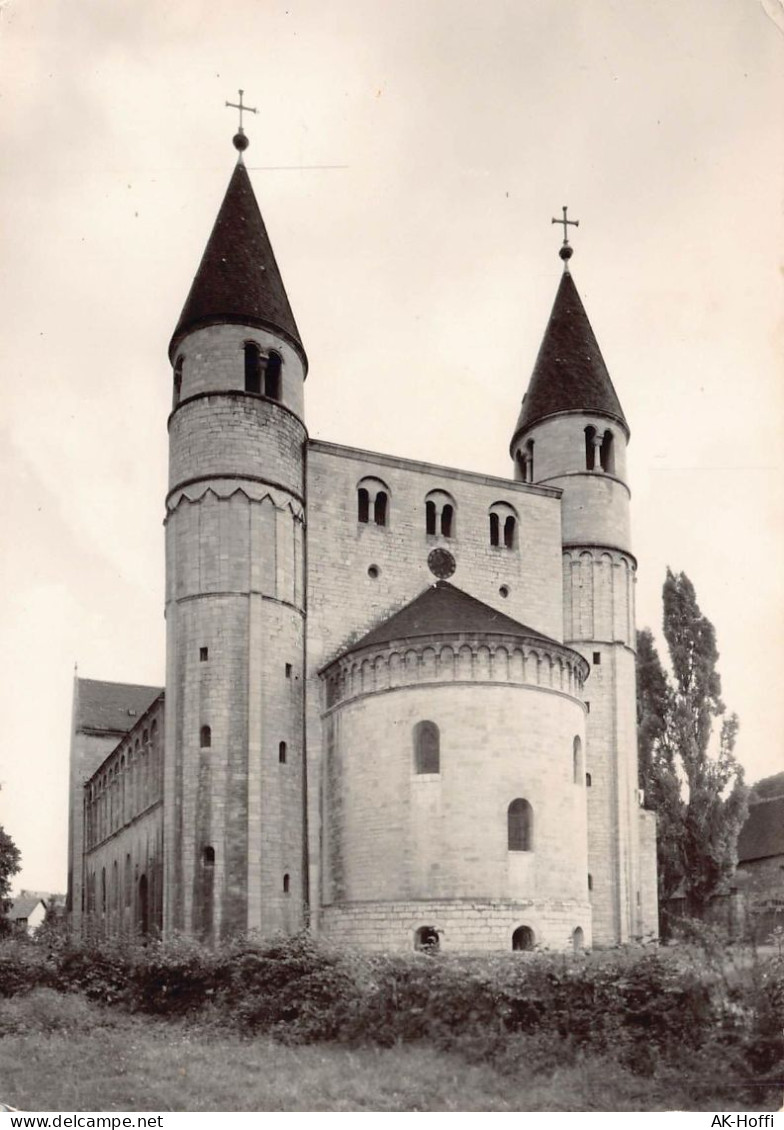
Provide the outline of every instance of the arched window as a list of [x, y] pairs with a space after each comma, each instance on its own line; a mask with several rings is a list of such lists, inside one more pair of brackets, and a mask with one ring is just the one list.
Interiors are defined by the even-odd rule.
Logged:
[[436, 774], [440, 772], [440, 736], [438, 726], [431, 721], [420, 721], [414, 728], [414, 751], [415, 773], [420, 774]]
[[358, 522], [363, 523], [371, 523], [383, 527], [388, 525], [390, 492], [388, 487], [382, 480], [367, 476], [358, 483]]
[[534, 949], [535, 942], [533, 930], [529, 927], [525, 926], [521, 926], [514, 930], [512, 937], [512, 951], [530, 951]]
[[132, 883], [131, 855], [127, 852], [125, 860], [124, 885], [124, 899], [125, 905], [128, 909], [131, 905]]
[[173, 407], [177, 406], [180, 400], [183, 375], [183, 369], [184, 359], [183, 355], [179, 355], [175, 361], [173, 373]]
[[525, 469], [524, 482], [534, 483], [534, 439], [529, 439], [526, 444], [525, 455]]
[[118, 862], [115, 860], [112, 867], [112, 879], [111, 902], [113, 910], [118, 910], [120, 905], [120, 896], [119, 873]]
[[587, 886], [589, 892], [593, 890], [593, 878], [591, 873], [588, 873], [587, 880]]
[[211, 748], [211, 728], [205, 724], [200, 730], [200, 748]]
[[245, 391], [257, 394], [261, 393], [261, 356], [259, 346], [253, 342], [245, 342], [244, 349]]
[[287, 745], [285, 741], [281, 741], [279, 744], [279, 763], [285, 764], [287, 759]]
[[508, 807], [508, 851], [531, 851], [533, 847], [533, 814], [531, 806], [526, 799], [517, 798]]
[[105, 867], [103, 867], [101, 871], [101, 911], [104, 915], [106, 911], [107, 901], [106, 876]]
[[415, 949], [419, 951], [432, 953], [438, 951], [440, 947], [440, 940], [438, 931], [433, 926], [422, 926], [417, 929], [415, 933], [414, 944]]
[[600, 461], [602, 469], [606, 472], [612, 474], [615, 470], [614, 443], [613, 433], [609, 429], [606, 430], [602, 439], [600, 450]]
[[282, 358], [276, 351], [270, 351], [266, 361], [264, 372], [264, 394], [273, 400], [281, 400], [281, 384]]
[[594, 470], [595, 466], [596, 438], [596, 429], [592, 426], [585, 427], [585, 451], [586, 469], [590, 471]]
[[572, 944], [574, 952], [580, 952], [584, 947], [584, 933], [581, 927], [577, 926], [572, 933]]
[[205, 868], [214, 868], [215, 862], [215, 851], [213, 847], [208, 845], [203, 848], [202, 855], [202, 863]]
[[290, 876], [287, 872], [283, 876], [283, 894], [290, 894]]
[[495, 547], [499, 546], [499, 517], [497, 513], [491, 512], [489, 516], [490, 530], [490, 542], [491, 546]]
[[509, 504], [501, 500], [492, 504], [489, 514], [490, 530], [490, 546], [495, 547], [502, 547], [508, 549], [514, 549], [517, 541], [517, 511]]
[[581, 739], [576, 735], [573, 741], [573, 780], [575, 784], [582, 784], [581, 757]]
[[585, 777], [585, 783], [588, 788], [592, 787], [592, 777], [590, 772], [586, 772]]
[[455, 501], [450, 494], [442, 490], [434, 490], [427, 495], [425, 501], [426, 523], [426, 533], [432, 536], [438, 534], [445, 538], [452, 538], [456, 536], [456, 506]]

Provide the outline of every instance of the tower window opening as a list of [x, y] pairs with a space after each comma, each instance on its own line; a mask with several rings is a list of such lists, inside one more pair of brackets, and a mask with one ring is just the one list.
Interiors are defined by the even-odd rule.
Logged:
[[524, 471], [523, 482], [534, 483], [534, 439], [529, 439], [526, 444], [524, 463]]
[[593, 877], [591, 873], [588, 873], [587, 878], [587, 886], [589, 891], [593, 891]]
[[282, 358], [277, 352], [271, 351], [268, 356], [264, 371], [264, 392], [266, 396], [277, 401], [281, 399], [281, 384]]
[[600, 453], [600, 461], [602, 469], [606, 472], [611, 474], [615, 473], [614, 442], [613, 434], [610, 430], [606, 430], [601, 442]]
[[359, 488], [358, 493], [358, 523], [367, 523], [369, 519], [369, 496], [368, 491], [364, 488]]
[[514, 541], [516, 525], [515, 518], [510, 515], [506, 517], [504, 524], [504, 547], [511, 550], [514, 546]]
[[533, 951], [535, 943], [533, 930], [529, 927], [525, 926], [520, 926], [514, 932], [512, 936], [512, 950], [516, 952]]
[[585, 772], [585, 783], [587, 788], [592, 787], [592, 777], [590, 772]]
[[209, 653], [208, 651], [208, 647], [200, 647], [199, 652], [199, 656], [200, 662], [204, 662], [208, 661], [208, 657]]
[[516, 798], [509, 806], [507, 815], [508, 829], [508, 851], [531, 851], [533, 843], [533, 812], [530, 804], [526, 799]]
[[426, 533], [433, 536], [436, 532], [436, 509], [435, 502], [429, 499], [426, 503]]
[[279, 763], [285, 764], [287, 760], [287, 744], [284, 740], [279, 743]]
[[285, 663], [285, 677], [289, 680], [292, 676], [292, 663]]
[[211, 728], [205, 724], [200, 730], [200, 748], [211, 748]]
[[438, 774], [440, 770], [440, 734], [438, 726], [431, 721], [423, 721], [416, 724], [414, 732], [415, 774]]
[[581, 767], [581, 752], [582, 744], [579, 736], [575, 736], [573, 743], [573, 782], [576, 784], [581, 784], [583, 779]]
[[202, 863], [205, 868], [213, 868], [215, 864], [215, 851], [213, 847], [207, 844], [202, 851]]
[[177, 406], [180, 400], [183, 374], [183, 368], [184, 358], [180, 354], [176, 359], [174, 367], [173, 378], [173, 407]]
[[259, 346], [255, 343], [251, 342], [246, 342], [244, 346], [245, 390], [247, 392], [261, 394], [261, 358]]
[[593, 665], [601, 665], [601, 653], [596, 651], [593, 654]]
[[519, 474], [519, 480], [525, 482], [526, 480], [526, 470], [524, 453], [519, 448], [516, 452], [515, 457]]
[[387, 494], [383, 491], [379, 491], [374, 502], [374, 520], [376, 525], [382, 526], [386, 526], [387, 506]]
[[417, 951], [429, 953], [437, 952], [440, 948], [440, 941], [439, 934], [436, 928], [431, 926], [422, 926], [415, 931], [414, 947]]
[[596, 444], [596, 429], [592, 426], [585, 427], [585, 451], [586, 469], [590, 471], [595, 470]]
[[444, 538], [452, 538], [454, 507], [450, 504], [445, 504], [441, 513], [441, 533]]
[[577, 926], [572, 933], [572, 941], [573, 951], [576, 953], [582, 951], [584, 947], [584, 933], [581, 927]]
[[283, 894], [290, 894], [290, 876], [287, 872], [283, 876]]
[[425, 499], [426, 527], [426, 534], [430, 536], [440, 536], [444, 538], [455, 538], [456, 514], [456, 506], [454, 498], [444, 490], [438, 489], [428, 493]]
[[489, 516], [490, 526], [490, 542], [491, 546], [496, 547], [499, 545], [499, 519], [498, 514], [492, 512]]

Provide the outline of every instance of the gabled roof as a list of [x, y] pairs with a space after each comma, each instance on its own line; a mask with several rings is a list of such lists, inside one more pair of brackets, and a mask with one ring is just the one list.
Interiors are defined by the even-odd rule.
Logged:
[[7, 914], [8, 919], [17, 921], [28, 919], [39, 904], [41, 904], [45, 907], [45, 902], [40, 897], [34, 896], [20, 896], [14, 900], [10, 909]]
[[398, 640], [447, 634], [471, 636], [489, 634], [499, 634], [538, 639], [550, 643], [558, 642], [529, 628], [443, 580], [433, 584], [402, 609], [386, 619], [346, 650], [350, 652], [370, 646], [376, 646]]
[[564, 412], [579, 411], [608, 416], [620, 422], [628, 435], [629, 428], [593, 331], [571, 275], [566, 269], [562, 276], [550, 317], [522, 406], [512, 441], [512, 446], [521, 433], [548, 416]]
[[278, 332], [298, 349], [307, 368], [304, 351], [265, 226], [244, 164], [240, 158], [235, 167], [213, 229], [169, 347], [169, 354], [173, 363], [179, 342], [187, 332], [208, 325], [229, 323], [256, 326]]
[[738, 841], [738, 859], [740, 863], [784, 854], [784, 795], [757, 801], [750, 805], [747, 819], [741, 830]]
[[75, 730], [98, 730], [120, 733], [127, 733], [163, 692], [163, 688], [139, 685], [108, 682], [79, 678], [77, 682], [77, 706], [75, 722]]

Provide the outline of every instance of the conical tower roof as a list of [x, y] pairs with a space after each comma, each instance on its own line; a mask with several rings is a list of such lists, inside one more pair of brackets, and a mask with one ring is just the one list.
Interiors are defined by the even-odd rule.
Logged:
[[244, 163], [240, 157], [234, 170], [210, 237], [170, 344], [169, 355], [173, 362], [179, 343], [185, 334], [200, 327], [218, 324], [240, 324], [259, 327], [278, 333], [298, 350], [307, 368], [306, 357], [265, 226]]
[[576, 411], [589, 412], [611, 417], [620, 423], [628, 435], [629, 428], [593, 331], [569, 269], [564, 271], [512, 439], [512, 447], [521, 433], [545, 418], [559, 413]]

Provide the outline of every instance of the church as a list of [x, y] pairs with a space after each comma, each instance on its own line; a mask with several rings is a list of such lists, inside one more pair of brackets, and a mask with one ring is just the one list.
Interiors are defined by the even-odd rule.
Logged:
[[626, 459], [629, 427], [571, 273], [566, 208], [563, 216], [562, 274], [518, 419], [510, 422], [510, 475], [500, 478], [310, 439], [303, 405], [308, 359], [242, 156], [249, 140], [239, 126], [236, 165], [169, 347], [172, 383], [165, 524], [166, 687], [111, 683], [75, 677], [71, 741], [68, 908], [74, 934], [90, 937], [185, 934], [213, 943], [248, 931], [265, 938], [310, 929], [334, 944], [370, 950], [502, 951], [613, 945], [657, 935], [655, 816], [643, 807], [637, 779], [634, 585]]

